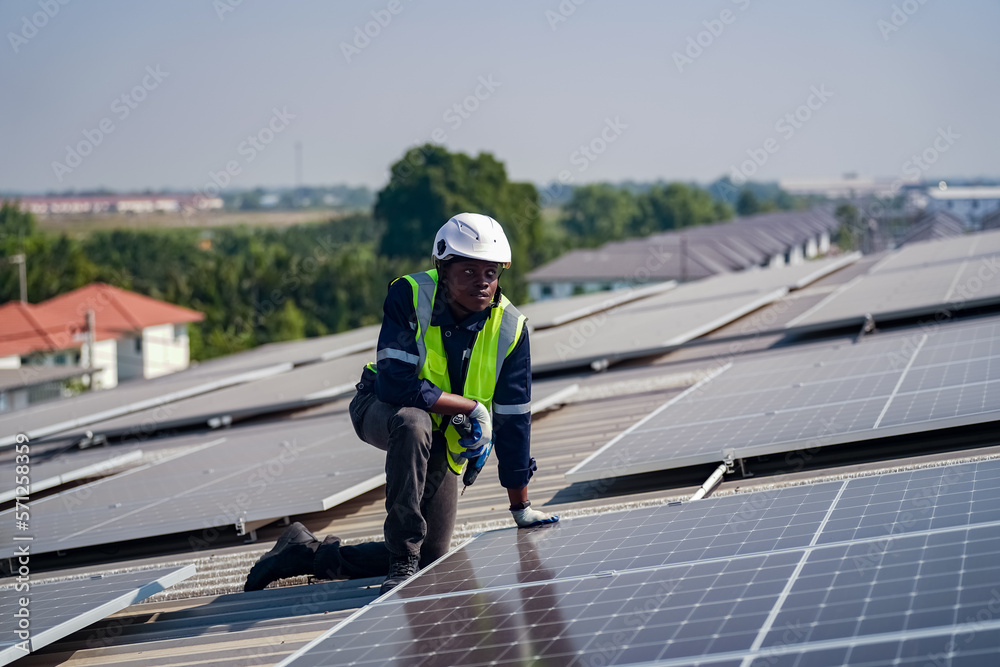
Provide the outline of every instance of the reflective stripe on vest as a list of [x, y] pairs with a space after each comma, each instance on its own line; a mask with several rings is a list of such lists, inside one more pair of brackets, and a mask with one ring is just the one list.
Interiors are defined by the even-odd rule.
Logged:
[[[475, 339], [464, 389], [464, 396], [479, 401], [490, 411], [495, 388], [500, 376], [504, 361], [521, 337], [526, 319], [502, 294], [499, 304], [493, 308], [482, 330]], [[450, 377], [440, 328], [430, 323], [433, 310], [438, 279], [437, 270], [403, 276], [413, 287], [414, 307], [417, 319], [416, 341], [421, 360], [418, 377], [429, 380], [444, 391], [451, 393]], [[458, 475], [467, 461], [459, 456], [465, 449], [458, 442], [459, 437], [454, 428], [446, 428], [445, 433], [448, 444], [449, 468]], [[431, 413], [432, 420], [439, 429], [444, 420], [443, 416]]]

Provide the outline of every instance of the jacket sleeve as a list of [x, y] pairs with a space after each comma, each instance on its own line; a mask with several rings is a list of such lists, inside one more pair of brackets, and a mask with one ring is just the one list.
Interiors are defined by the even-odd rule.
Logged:
[[389, 404], [428, 410], [442, 394], [442, 389], [427, 380], [419, 378], [419, 359], [416, 341], [416, 318], [413, 306], [413, 291], [406, 279], [398, 279], [390, 285], [383, 308], [384, 315], [377, 346], [375, 392], [378, 399]]
[[500, 484], [506, 488], [521, 488], [527, 485], [535, 468], [535, 462], [530, 455], [530, 438], [531, 362], [527, 326], [516, 346], [505, 361], [494, 393], [493, 414], [494, 444], [498, 462]]

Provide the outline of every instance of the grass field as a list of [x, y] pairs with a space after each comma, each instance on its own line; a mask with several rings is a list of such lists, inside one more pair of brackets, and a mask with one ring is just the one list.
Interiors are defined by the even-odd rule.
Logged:
[[254, 227], [282, 227], [301, 224], [320, 223], [349, 214], [345, 211], [336, 209], [322, 210], [294, 211], [218, 211], [202, 212], [185, 215], [176, 213], [73, 215], [40, 216], [36, 219], [42, 229], [54, 232], [64, 232], [72, 236], [83, 235], [97, 230], [120, 229], [195, 228], [209, 228], [244, 225]]

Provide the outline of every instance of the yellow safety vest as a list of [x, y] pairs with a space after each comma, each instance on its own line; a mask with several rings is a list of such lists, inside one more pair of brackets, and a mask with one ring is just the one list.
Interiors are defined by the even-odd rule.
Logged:
[[[526, 319], [502, 293], [499, 304], [494, 306], [483, 328], [476, 337], [469, 364], [463, 395], [480, 402], [491, 412], [501, 414], [517, 414], [530, 412], [530, 405], [506, 406], [493, 406], [493, 397], [501, 372], [504, 361], [514, 348], [522, 335]], [[413, 364], [419, 369], [418, 377], [429, 381], [451, 394], [451, 388], [448, 364], [440, 327], [431, 324], [438, 283], [438, 271], [432, 270], [403, 276], [411, 284], [417, 323], [415, 335], [418, 352], [416, 356], [391, 348], [379, 349], [377, 359], [394, 358]], [[467, 460], [459, 456], [466, 451], [458, 442], [460, 436], [454, 428], [449, 426], [445, 431], [447, 443], [449, 468], [456, 474], [460, 475]], [[435, 427], [439, 430], [447, 417], [430, 412]], [[369, 369], [376, 370], [375, 364], [368, 364]]]

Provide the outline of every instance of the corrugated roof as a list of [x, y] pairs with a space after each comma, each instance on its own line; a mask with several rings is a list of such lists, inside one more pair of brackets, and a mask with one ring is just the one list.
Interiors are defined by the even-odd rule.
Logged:
[[817, 209], [809, 211], [774, 212], [739, 218], [731, 221], [659, 233], [643, 238], [607, 243], [599, 248], [572, 251], [527, 274], [529, 280], [537, 282], [583, 282], [636, 281], [636, 271], [652, 280], [697, 279], [721, 273], [736, 271], [767, 264], [771, 258], [837, 227], [839, 223], [826, 211]]
[[899, 241], [899, 245], [905, 245], [910, 243], [948, 238], [965, 234], [965, 227], [961, 219], [948, 212], [940, 210], [926, 213], [918, 219]]

